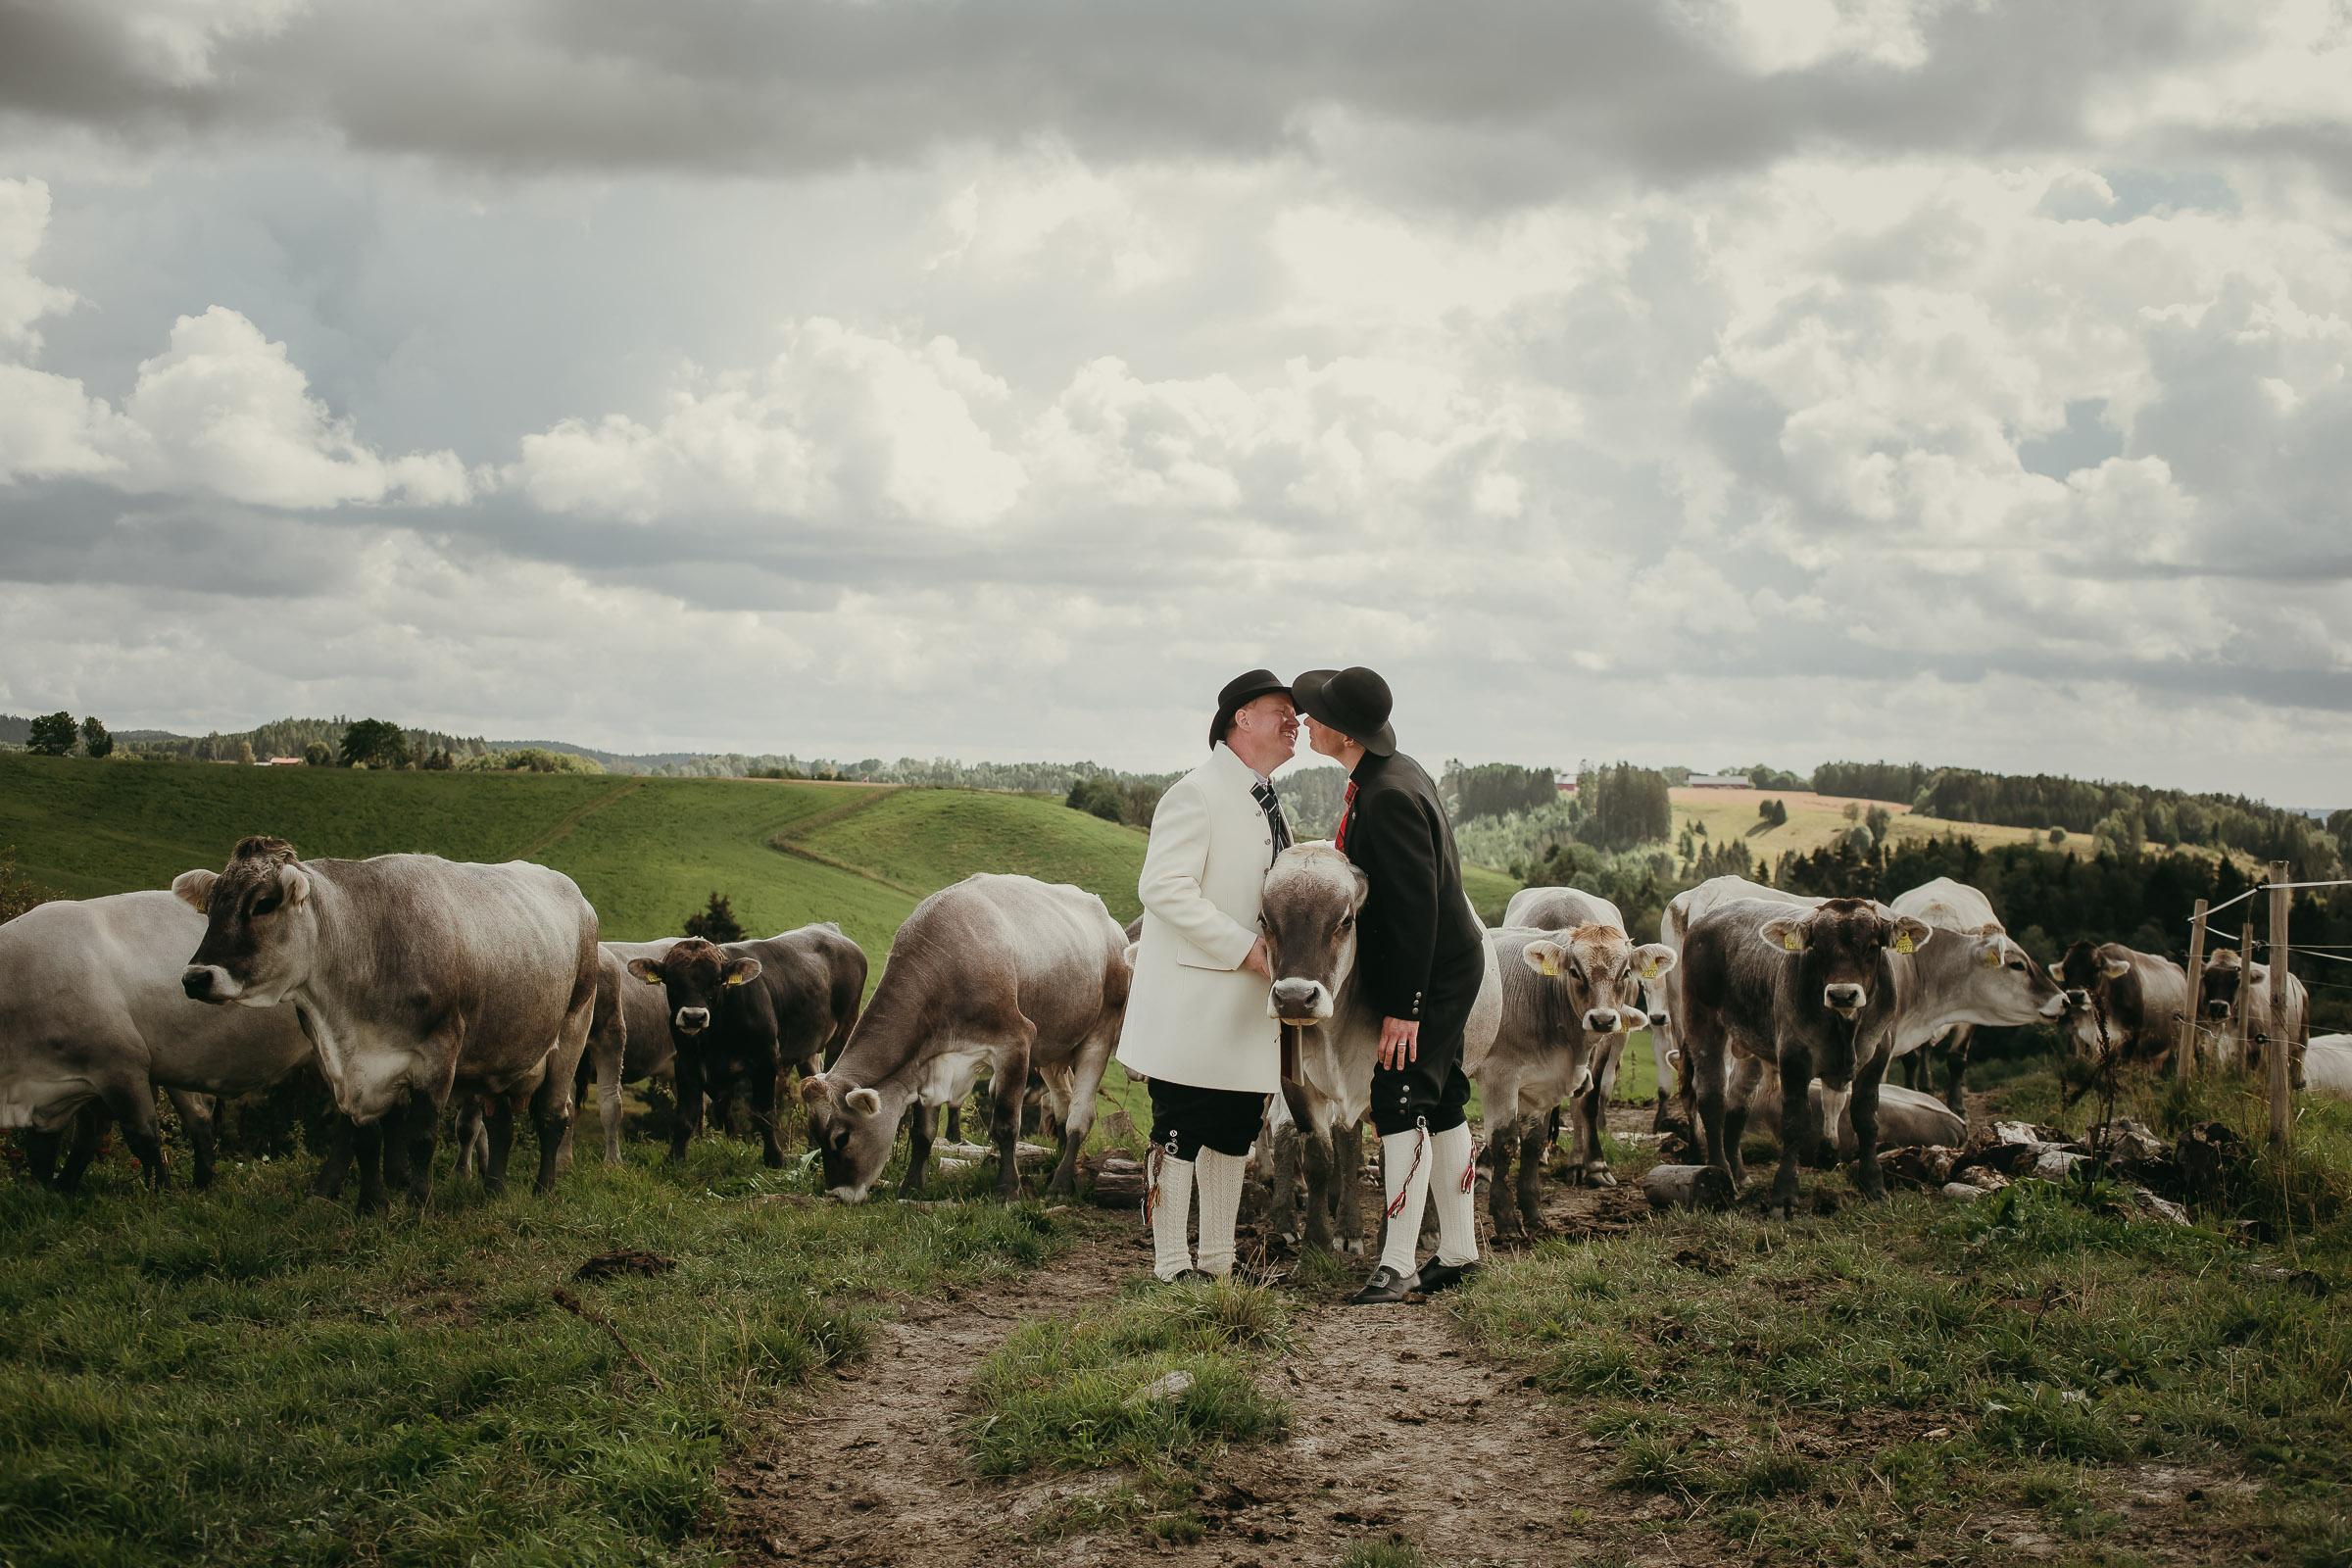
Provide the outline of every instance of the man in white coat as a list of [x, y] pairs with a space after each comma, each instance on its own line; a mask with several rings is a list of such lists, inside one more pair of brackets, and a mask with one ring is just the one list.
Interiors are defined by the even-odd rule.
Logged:
[[[1296, 750], [1299, 726], [1288, 688], [1269, 670], [1240, 675], [1221, 691], [1209, 733], [1210, 758], [1166, 789], [1155, 811], [1138, 890], [1145, 913], [1117, 1058], [1130, 1072], [1148, 1079], [1154, 1117], [1146, 1210], [1154, 1238], [1154, 1273], [1163, 1281], [1227, 1276], [1234, 1263], [1236, 1223], [1250, 1151], [1280, 1076], [1280, 1030], [1267, 1005], [1270, 965], [1257, 922], [1263, 874], [1292, 836], [1269, 777]], [[1198, 1261], [1188, 1244], [1188, 1219], [1196, 1184], [1200, 1195]]]

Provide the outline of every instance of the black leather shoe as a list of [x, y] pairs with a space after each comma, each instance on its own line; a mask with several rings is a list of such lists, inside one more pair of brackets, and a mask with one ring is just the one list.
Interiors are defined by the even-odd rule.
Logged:
[[1462, 1264], [1446, 1264], [1439, 1260], [1423, 1266], [1418, 1272], [1419, 1288], [1424, 1294], [1434, 1294], [1450, 1289], [1477, 1278], [1481, 1271], [1481, 1262], [1475, 1260]]
[[1418, 1275], [1402, 1276], [1391, 1267], [1382, 1264], [1365, 1285], [1348, 1298], [1348, 1304], [1395, 1304], [1403, 1302], [1418, 1285]]

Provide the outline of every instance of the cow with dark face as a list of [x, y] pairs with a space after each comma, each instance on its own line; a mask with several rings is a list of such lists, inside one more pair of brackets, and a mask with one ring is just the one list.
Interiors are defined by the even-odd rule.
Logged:
[[2113, 943], [2097, 945], [2078, 940], [2066, 952], [2053, 973], [2066, 1002], [2066, 1025], [2070, 1046], [2081, 1056], [2165, 1070], [2177, 1049], [2187, 1001], [2187, 978], [2183, 967], [2169, 959]]
[[2238, 950], [2224, 949], [2207, 959], [2203, 977], [2203, 1010], [2209, 1026], [2228, 1043], [2224, 1053], [2234, 1052], [2237, 1039], [2245, 1044], [2244, 1065], [2251, 1070], [2262, 1070], [2268, 1044], [2284, 1041], [2289, 1053], [2291, 1082], [2302, 1083], [2304, 1047], [2309, 1032], [2309, 999], [2304, 983], [2290, 972], [2281, 974], [2271, 963], [2249, 963]]
[[[1682, 954], [1684, 1009], [1678, 1022], [1711, 1159], [1738, 1187], [1745, 1180], [1740, 1154], [1748, 1096], [1764, 1068], [1778, 1070], [1783, 1088], [1783, 1152], [1770, 1205], [1784, 1216], [1794, 1213], [1800, 1150], [1822, 1140], [1822, 1123], [1834, 1128], [1849, 1095], [1857, 1147], [1853, 1179], [1868, 1198], [1885, 1195], [1878, 1163], [1878, 1097], [1904, 993], [1897, 960], [1926, 947], [1934, 933], [1926, 923], [1861, 900], [1833, 899], [1808, 911], [1750, 900], [1717, 905], [1689, 927]], [[1818, 1120], [1809, 1088], [1818, 1075], [1824, 1090]], [[1742, 1070], [1728, 1085], [1725, 1071], [1727, 1057]]]
[[489, 1183], [502, 1182], [515, 1110], [529, 1106], [540, 1141], [539, 1191], [552, 1188], [569, 1131], [574, 1071], [589, 1030], [598, 975], [597, 916], [567, 876], [530, 863], [467, 864], [420, 855], [304, 861], [281, 840], [250, 838], [240, 843], [222, 871], [190, 870], [173, 881], [173, 892], [208, 917], [202, 937], [180, 979], [187, 997], [216, 1005], [292, 1006], [340, 1109], [362, 1127], [389, 1122], [406, 1144], [411, 1201], [426, 1202], [440, 1116], [456, 1093], [489, 1098]]
[[867, 968], [863, 952], [831, 922], [782, 933], [770, 939], [717, 945], [699, 938], [681, 938], [660, 954], [630, 957], [626, 969], [637, 981], [664, 989], [678, 1106], [669, 1157], [677, 1161], [702, 1124], [706, 1090], [743, 1076], [765, 1165], [779, 1168], [785, 1160], [775, 1130], [775, 1107], [782, 1074], [788, 1066], [799, 1065], [804, 1079], [820, 1071], [825, 1052], [845, 1042], [856, 1023]]

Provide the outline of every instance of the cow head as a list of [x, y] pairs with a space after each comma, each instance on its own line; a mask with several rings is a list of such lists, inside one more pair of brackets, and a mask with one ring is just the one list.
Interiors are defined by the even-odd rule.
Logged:
[[1640, 1027], [1635, 1020], [1647, 1018], [1642, 1000], [1644, 984], [1661, 979], [1675, 964], [1677, 956], [1661, 943], [1636, 947], [1626, 934], [1606, 925], [1592, 924], [1550, 938], [1530, 942], [1521, 951], [1522, 961], [1537, 973], [1563, 985], [1570, 1011], [1589, 1033], [1606, 1035], [1622, 1027]]
[[293, 845], [274, 838], [249, 837], [240, 842], [220, 873], [194, 868], [173, 879], [172, 893], [208, 916], [206, 932], [182, 975], [183, 991], [193, 1000], [214, 1004], [277, 1004], [310, 976], [318, 942], [316, 911], [311, 906], [312, 877], [299, 863]]
[[803, 1078], [800, 1091], [807, 1107], [809, 1144], [819, 1154], [829, 1195], [844, 1202], [861, 1202], [882, 1173], [893, 1149], [903, 1104], [888, 1105], [879, 1090], [869, 1086], [850, 1086], [821, 1073]]
[[2052, 976], [2063, 993], [2066, 1005], [2071, 1008], [2087, 1008], [2100, 997], [2109, 983], [2130, 973], [2130, 961], [2123, 958], [2102, 958], [2093, 944], [2079, 939], [2066, 951]]
[[2259, 992], [2268, 980], [2268, 965], [2259, 963], [2247, 964], [2239, 951], [2224, 949], [2208, 959], [2203, 976], [2203, 1004], [2208, 1017], [2216, 1021], [2226, 1021], [2234, 1015], [2241, 993], [2249, 989]]
[[1291, 847], [1276, 858], [1262, 884], [1259, 921], [1274, 977], [1269, 989], [1268, 1013], [1286, 1023], [1311, 1027], [1330, 1018], [1355, 960], [1356, 919], [1369, 886], [1364, 874], [1329, 844], [1311, 843]]
[[673, 1033], [688, 1037], [698, 1035], [712, 1023], [726, 989], [744, 984], [761, 974], [761, 964], [756, 957], [731, 956], [716, 945], [701, 938], [684, 938], [659, 956], [630, 958], [627, 969], [641, 983], [664, 987]]
[[1973, 930], [1942, 932], [1936, 958], [1957, 981], [1953, 1004], [1972, 1022], [1995, 1026], [2021, 1026], [2038, 1021], [2055, 1022], [2067, 1011], [2068, 1002], [2058, 982], [1995, 923]]
[[1817, 996], [1823, 1007], [1842, 1018], [1853, 1019], [1875, 1001], [1887, 952], [1908, 956], [1927, 944], [1935, 933], [1926, 923], [1910, 916], [1895, 916], [1874, 902], [1842, 898], [1830, 900], [1811, 909], [1769, 918], [1757, 928], [1760, 939], [1794, 957], [1802, 978], [1799, 996]]

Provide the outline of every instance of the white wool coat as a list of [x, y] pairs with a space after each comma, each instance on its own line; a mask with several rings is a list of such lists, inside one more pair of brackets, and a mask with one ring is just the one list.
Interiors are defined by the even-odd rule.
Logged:
[[1156, 808], [1138, 890], [1145, 910], [1117, 1060], [1136, 1075], [1194, 1086], [1269, 1093], [1279, 1089], [1279, 1032], [1268, 1008], [1268, 981], [1241, 965], [1256, 939], [1261, 885], [1274, 851], [1271, 826], [1250, 790], [1257, 776], [1230, 748], [1219, 742], [1208, 760], [1167, 788]]

